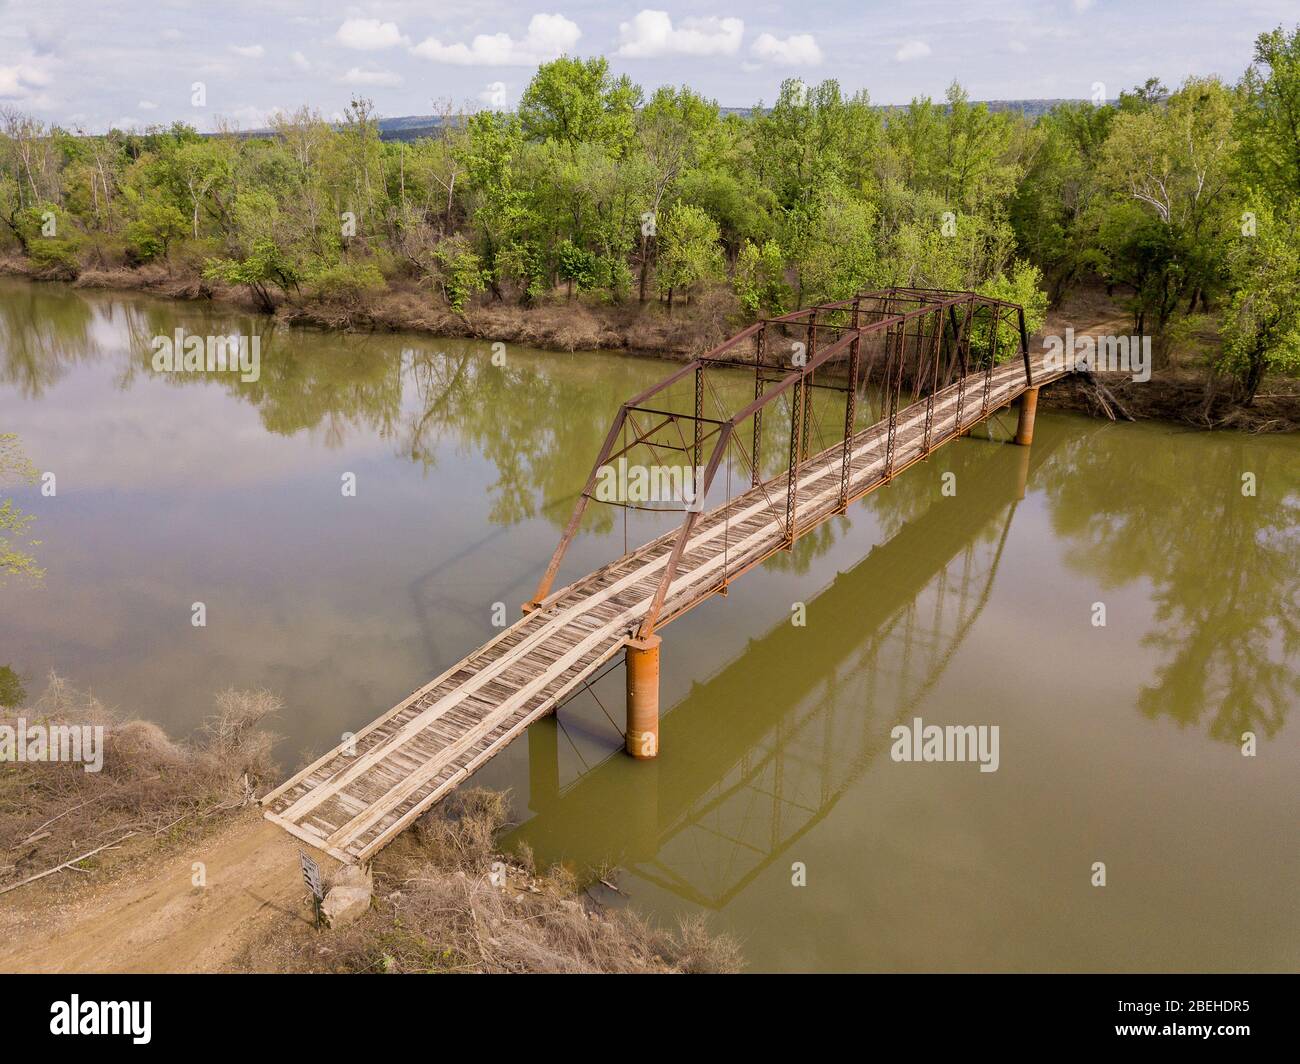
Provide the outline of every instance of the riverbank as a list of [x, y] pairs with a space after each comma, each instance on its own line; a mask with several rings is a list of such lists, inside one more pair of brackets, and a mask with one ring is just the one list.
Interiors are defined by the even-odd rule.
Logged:
[[[690, 303], [678, 302], [670, 314], [660, 302], [614, 304], [556, 295], [529, 307], [503, 302], [479, 302], [458, 313], [440, 305], [418, 283], [389, 280], [383, 290], [330, 299], [301, 296], [278, 305], [274, 318], [289, 324], [348, 331], [407, 331], [451, 338], [499, 342], [564, 352], [607, 350], [682, 362], [705, 352], [746, 324], [730, 291], [717, 286]], [[1253, 402], [1247, 406], [1234, 398], [1230, 382], [1208, 375], [1192, 342], [1165, 353], [1148, 381], [1136, 382], [1124, 374], [1097, 374], [1092, 380], [1068, 379], [1046, 389], [1040, 402], [1046, 407], [1110, 419], [1163, 420], [1199, 427], [1264, 433], [1300, 430], [1300, 379], [1269, 377]], [[0, 273], [35, 281], [64, 281], [80, 288], [140, 292], [175, 300], [206, 300], [262, 314], [251, 295], [202, 277], [197, 270], [176, 271], [166, 266], [86, 268], [74, 277], [36, 271], [26, 259], [0, 258]], [[1132, 331], [1128, 315], [1101, 287], [1084, 285], [1066, 295], [1031, 341], [1031, 347], [1045, 335], [1120, 336]]]
[[[225, 692], [204, 734], [191, 744], [176, 743], [152, 723], [122, 720], [96, 701], [57, 682], [30, 709], [3, 712], [0, 725], [50, 728], [67, 725], [102, 729], [101, 771], [85, 772], [83, 762], [27, 761], [6, 766], [0, 783], [0, 972], [366, 972], [618, 972], [734, 971], [740, 966], [737, 947], [693, 922], [667, 932], [599, 898], [620, 899], [612, 870], [578, 875], [560, 865], [539, 873], [527, 852], [507, 856], [496, 851], [496, 838], [506, 825], [505, 796], [474, 790], [455, 796], [420, 821], [371, 865], [375, 894], [369, 910], [347, 926], [317, 931], [298, 865], [299, 842], [262, 818], [256, 797], [279, 777], [269, 760], [271, 737], [260, 726], [279, 704], [266, 693]], [[314, 853], [328, 879], [339, 870], [326, 856]]]
[[[679, 300], [670, 314], [657, 302], [642, 304], [634, 300], [614, 304], [559, 297], [528, 307], [502, 302], [473, 303], [460, 313], [438, 303], [424, 285], [392, 278], [381, 291], [330, 299], [302, 297], [279, 304], [274, 317], [287, 323], [350, 331], [409, 331], [451, 338], [501, 342], [557, 351], [620, 350], [639, 355], [684, 360], [715, 346], [729, 335], [736, 304], [728, 291], [719, 288], [689, 303]], [[74, 276], [38, 272], [26, 259], [0, 257], [0, 273], [35, 281], [69, 282], [73, 287], [143, 293], [176, 300], [208, 300], [253, 313], [263, 313], [249, 293], [203, 278], [197, 270], [176, 271], [164, 266], [85, 268]]]

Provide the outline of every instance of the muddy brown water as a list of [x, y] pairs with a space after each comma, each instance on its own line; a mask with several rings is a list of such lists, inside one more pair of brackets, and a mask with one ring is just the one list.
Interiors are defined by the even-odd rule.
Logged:
[[[1040, 409], [1033, 448], [1001, 443], [1009, 420], [946, 448], [664, 631], [661, 758], [641, 765], [620, 754], [623, 672], [615, 669], [479, 772], [480, 784], [510, 790], [516, 822], [506, 843], [579, 868], [618, 866], [622, 895], [600, 894], [668, 921], [695, 912], [739, 939], [756, 970], [1295, 970], [1300, 964], [1298, 793], [1300, 439], [1197, 433], [1158, 423], [1111, 424]], [[267, 687], [283, 697], [278, 754], [286, 769], [338, 742], [481, 643], [530, 595], [619, 402], [665, 374], [669, 364], [611, 354], [552, 354], [511, 347], [497, 366], [486, 343], [289, 329], [219, 308], [0, 280], [0, 432], [16, 432], [38, 470], [56, 474], [55, 496], [24, 486], [5, 492], [35, 517], [43, 584], [0, 588], [0, 658], [35, 696], [52, 669], [113, 705], [184, 735], [201, 725], [221, 687]], [[181, 328], [195, 335], [258, 333], [260, 379], [228, 373], [156, 373], [150, 343]], [[896, 761], [895, 727], [998, 727], [997, 771], [973, 763]], [[570, 579], [667, 527], [668, 516], [596, 507], [565, 562]]]

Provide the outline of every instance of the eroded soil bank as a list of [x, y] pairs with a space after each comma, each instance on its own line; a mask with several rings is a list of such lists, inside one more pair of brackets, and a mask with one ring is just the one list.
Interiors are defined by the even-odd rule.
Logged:
[[[735, 301], [725, 289], [713, 289], [691, 303], [678, 302], [670, 314], [660, 302], [639, 303], [633, 299], [617, 304], [554, 296], [530, 308], [506, 302], [486, 302], [455, 312], [436, 304], [427, 291], [413, 283], [391, 282], [387, 290], [342, 303], [297, 299], [280, 304], [274, 315], [286, 323], [352, 331], [411, 331], [446, 337], [507, 343], [558, 351], [618, 350], [681, 361], [711, 349], [740, 327]], [[1169, 420], [1207, 429], [1230, 429], [1253, 432], [1285, 432], [1300, 429], [1300, 380], [1271, 378], [1249, 406], [1235, 400], [1229, 381], [1210, 375], [1190, 348], [1163, 353], [1150, 380], [1136, 383], [1123, 374], [1098, 374], [1091, 380], [1065, 380], [1044, 391], [1043, 405], [1098, 417]], [[258, 311], [249, 295], [190, 273], [177, 273], [159, 266], [83, 270], [72, 282], [76, 287], [145, 292], [166, 298], [215, 301]], [[1132, 321], [1116, 300], [1096, 285], [1077, 288], [1052, 310], [1031, 345], [1039, 344], [1045, 334], [1063, 335], [1068, 327], [1076, 336], [1129, 335]], [[35, 275], [24, 259], [0, 259], [0, 272], [41, 280], [68, 280]]]

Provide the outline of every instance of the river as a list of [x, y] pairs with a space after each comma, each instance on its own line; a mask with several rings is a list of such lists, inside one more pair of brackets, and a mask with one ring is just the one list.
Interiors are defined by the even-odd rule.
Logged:
[[[1300, 438], [1197, 433], [1161, 423], [1113, 424], [1041, 409], [1032, 449], [978, 437], [956, 441], [664, 630], [661, 758], [638, 764], [620, 753], [624, 679], [619, 668], [542, 721], [477, 775], [479, 785], [510, 790], [515, 824], [505, 843], [578, 868], [618, 866], [619, 895], [597, 886], [601, 899], [665, 920], [704, 912], [712, 929], [736, 935], [753, 970], [1294, 970], [1300, 966], [1300, 745], [1298, 733]], [[57, 490], [6, 489], [34, 522], [44, 581], [0, 588], [0, 657], [35, 698], [52, 670], [116, 708], [185, 736], [201, 725], [223, 687], [267, 687], [282, 698], [277, 753], [286, 770], [340, 741], [494, 634], [493, 621], [530, 597], [619, 402], [669, 372], [669, 363], [608, 353], [555, 354], [509, 346], [495, 365], [490, 344], [397, 334], [342, 334], [280, 326], [230, 309], [0, 279], [0, 433], [12, 432]], [[261, 375], [155, 372], [150, 342], [179, 328], [194, 334], [258, 333]], [[895, 761], [893, 729], [916, 722], [998, 728], [996, 772], [972, 763]], [[569, 578], [648, 538], [664, 517], [596, 507], [565, 563]]]

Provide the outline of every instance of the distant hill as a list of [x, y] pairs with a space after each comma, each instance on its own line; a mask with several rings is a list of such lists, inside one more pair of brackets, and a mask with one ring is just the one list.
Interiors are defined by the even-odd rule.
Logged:
[[[380, 119], [378, 123], [381, 139], [388, 141], [411, 141], [434, 134], [445, 120], [439, 115], [412, 115]], [[1059, 104], [1073, 101], [1061, 99], [1031, 99], [1027, 100], [1007, 100], [973, 101], [986, 103], [992, 112], [1019, 112], [1030, 118], [1036, 118], [1046, 113]], [[753, 107], [721, 107], [721, 113], [747, 116], [753, 113]], [[878, 105], [876, 109], [886, 113], [907, 108], [905, 104]], [[266, 129], [244, 131], [241, 135], [246, 137], [269, 135], [271, 131]]]

